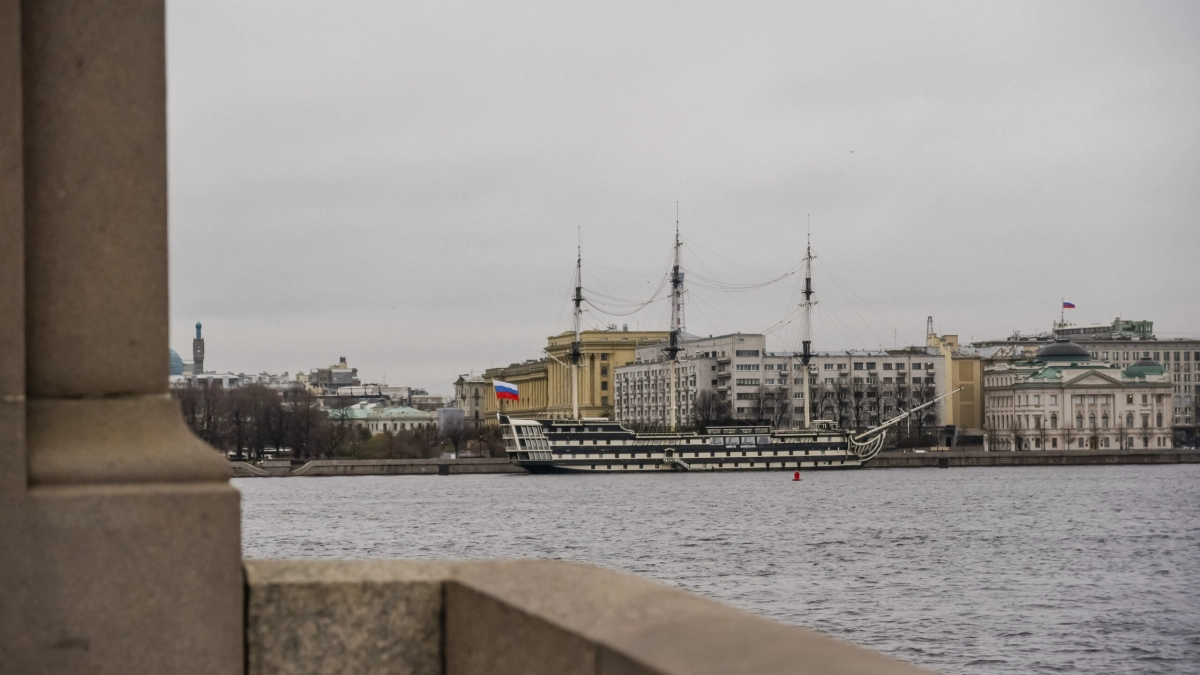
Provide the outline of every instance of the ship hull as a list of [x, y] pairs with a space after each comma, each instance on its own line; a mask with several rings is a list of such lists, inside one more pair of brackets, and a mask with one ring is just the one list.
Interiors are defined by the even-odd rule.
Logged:
[[509, 460], [533, 473], [642, 473], [688, 471], [781, 471], [851, 469], [860, 468], [875, 455], [854, 452], [864, 448], [843, 431], [830, 427], [805, 431], [773, 430], [768, 427], [724, 427], [710, 429], [708, 433], [640, 434], [608, 420], [524, 420], [501, 417]]

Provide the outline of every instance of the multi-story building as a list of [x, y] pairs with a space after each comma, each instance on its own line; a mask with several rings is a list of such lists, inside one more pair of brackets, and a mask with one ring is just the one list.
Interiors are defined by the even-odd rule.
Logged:
[[986, 367], [984, 372], [985, 428], [992, 450], [1039, 450], [1105, 448], [1172, 448], [1172, 384], [1163, 366], [1148, 358], [1142, 358], [1128, 365], [1098, 359], [1081, 345], [1064, 340], [1041, 347], [1034, 358], [1001, 361]]
[[927, 346], [937, 350], [943, 360], [944, 371], [947, 375], [946, 391], [958, 391], [948, 399], [945, 407], [944, 422], [947, 427], [954, 427], [954, 433], [959, 436], [976, 438], [981, 437], [983, 424], [983, 408], [982, 385], [983, 360], [978, 352], [970, 349], [964, 350], [960, 348], [957, 335], [937, 335], [932, 328], [932, 316], [927, 323]]
[[415, 431], [424, 427], [436, 427], [437, 416], [433, 413], [403, 406], [389, 406], [377, 403], [361, 402], [347, 407], [328, 409], [328, 414], [332, 419], [343, 420], [357, 428], [365, 430], [373, 434], [385, 432], [398, 433], [404, 431]]
[[[572, 331], [547, 338], [546, 357], [504, 367], [487, 369], [483, 376], [486, 381], [497, 379], [518, 385], [520, 400], [504, 402], [503, 409], [506, 413], [553, 418], [569, 418], [572, 414], [572, 392], [570, 372], [570, 351], [574, 336]], [[635, 361], [635, 351], [641, 346], [663, 342], [670, 334], [666, 331], [637, 331], [619, 330], [614, 326], [606, 330], [588, 330], [581, 333], [581, 364], [579, 370], [579, 397], [580, 415], [585, 418], [612, 417], [614, 395], [613, 380], [615, 368]], [[490, 390], [485, 398], [484, 417], [492, 422], [500, 406]]]
[[466, 425], [472, 428], [476, 428], [484, 424], [486, 419], [485, 412], [486, 400], [493, 397], [490, 383], [483, 378], [471, 375], [460, 375], [454, 384], [455, 390], [455, 406], [464, 411], [464, 420]]
[[1088, 351], [1093, 360], [1126, 368], [1142, 360], [1149, 359], [1162, 365], [1168, 374], [1172, 389], [1170, 410], [1175, 444], [1194, 447], [1200, 444], [1200, 339], [1157, 339], [1153, 333], [1153, 321], [1125, 321], [1117, 318], [1110, 324], [1079, 326], [1068, 323], [1056, 324], [1052, 332], [1033, 335], [1014, 334], [1007, 339], [975, 343], [980, 347], [999, 348], [1013, 358], [1035, 354], [1036, 350], [1055, 341], [1056, 335], [1067, 337]]
[[357, 376], [357, 368], [350, 368], [345, 357], [339, 357], [339, 362], [328, 367], [315, 369], [310, 372], [307, 379], [308, 387], [316, 393], [330, 395], [335, 394], [338, 388], [346, 386], [357, 386], [362, 384]]
[[[682, 426], [719, 419], [766, 421], [778, 426], [799, 426], [804, 416], [803, 386], [799, 356], [789, 352], [768, 352], [764, 335], [740, 333], [706, 338], [685, 339], [676, 368], [677, 419]], [[932, 400], [946, 391], [945, 362], [937, 348], [915, 347], [901, 350], [829, 352], [817, 353], [811, 361], [810, 389], [811, 418], [836, 420], [845, 428], [868, 428], [900, 412]], [[615, 414], [618, 422], [655, 427], [668, 425], [670, 410], [668, 367], [660, 345], [650, 345], [638, 350], [635, 362], [617, 369]], [[915, 416], [908, 426], [916, 425], [919, 436], [945, 424], [945, 407], [938, 403]]]

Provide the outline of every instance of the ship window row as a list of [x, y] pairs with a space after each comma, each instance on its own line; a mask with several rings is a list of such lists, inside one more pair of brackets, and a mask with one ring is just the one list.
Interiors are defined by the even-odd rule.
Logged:
[[771, 443], [770, 436], [762, 435], [757, 436], [737, 436], [725, 437], [717, 436], [711, 438], [711, 444], [716, 445], [727, 445], [731, 446], [750, 445], [766, 445]]
[[[613, 454], [599, 453], [594, 455], [590, 453], [566, 455], [567, 458], [581, 459], [622, 459], [622, 454], [618, 452]], [[783, 457], [798, 456], [800, 451], [766, 451], [770, 453], [764, 455], [764, 451], [757, 451], [757, 457]], [[707, 452], [707, 457], [714, 458], [722, 457], [726, 458], [749, 457], [748, 451], [741, 451], [740, 455], [726, 450], [722, 456], [716, 451]], [[647, 459], [662, 457], [663, 453], [659, 451], [642, 453], [632, 452], [628, 453], [628, 459], [636, 459], [642, 456]], [[697, 451], [691, 453], [679, 452], [678, 457], [682, 459], [692, 458], [699, 459], [706, 457], [704, 452]], [[805, 449], [802, 453], [808, 457], [813, 450]], [[818, 454], [826, 454], [825, 450], [817, 449]]]
[[[807, 463], [801, 462], [778, 462], [777, 467], [773, 467], [771, 462], [758, 463], [751, 461], [746, 463], [749, 468], [755, 468], [760, 467], [764, 469], [777, 468], [781, 469], [802, 468]], [[700, 469], [726, 468], [727, 463], [720, 462], [714, 464], [695, 465], [695, 468]], [[628, 470], [635, 465], [624, 464], [626, 465], [618, 465], [618, 469]], [[727, 464], [734, 468], [740, 468], [742, 463], [737, 461]], [[821, 466], [820, 460], [808, 463], [808, 466]], [[606, 470], [613, 470], [613, 464], [606, 464], [602, 466]], [[636, 464], [637, 469], [645, 469], [646, 465], [642, 463]], [[601, 465], [591, 464], [590, 469], [597, 470]], [[833, 460], [827, 460], [824, 465], [830, 466], [834, 464]], [[838, 460], [838, 465], [845, 465], [846, 459]], [[657, 468], [657, 464], [651, 466]]]

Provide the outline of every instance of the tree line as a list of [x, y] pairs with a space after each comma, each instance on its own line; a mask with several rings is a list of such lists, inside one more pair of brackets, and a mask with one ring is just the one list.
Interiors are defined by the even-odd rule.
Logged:
[[340, 397], [322, 402], [321, 398], [303, 389], [281, 391], [257, 384], [228, 389], [211, 385], [172, 387], [172, 394], [179, 402], [184, 419], [192, 431], [210, 445], [239, 461], [260, 461], [269, 456], [289, 456], [300, 460], [323, 459], [413, 459], [436, 458], [447, 450], [463, 456], [505, 457], [498, 429], [492, 427], [470, 428], [457, 419], [439, 429], [432, 425], [411, 430], [389, 431], [373, 434], [343, 412], [358, 399]]

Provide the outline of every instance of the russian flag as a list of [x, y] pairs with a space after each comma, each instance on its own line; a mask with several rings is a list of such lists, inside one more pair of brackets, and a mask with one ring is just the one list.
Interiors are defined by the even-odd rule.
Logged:
[[504, 400], [519, 400], [518, 389], [515, 385], [498, 380], [493, 380], [493, 384], [497, 398]]
[[1062, 306], [1064, 308], [1075, 308], [1075, 304], [1070, 302], [1063, 301]]

